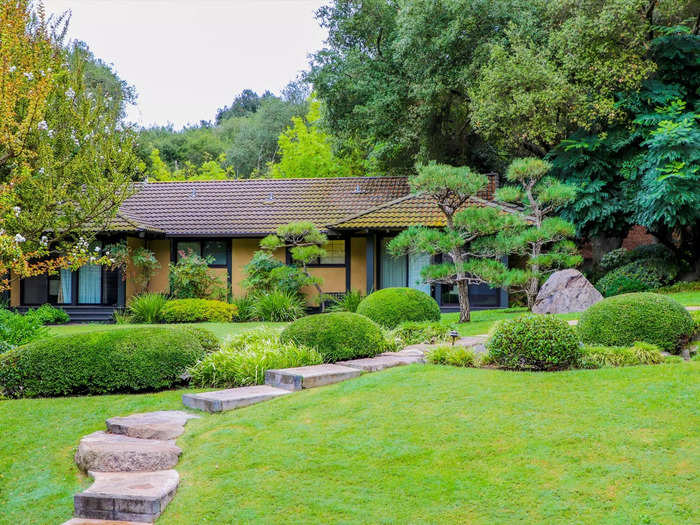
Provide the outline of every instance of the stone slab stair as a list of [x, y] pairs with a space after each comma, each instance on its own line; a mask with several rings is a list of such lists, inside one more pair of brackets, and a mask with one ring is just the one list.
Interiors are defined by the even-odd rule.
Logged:
[[87, 472], [94, 482], [88, 489], [74, 496], [74, 517], [63, 525], [127, 525], [131, 523], [154, 523], [174, 496], [179, 484], [179, 475], [173, 468], [177, 463], [182, 450], [173, 441], [184, 432], [184, 426], [189, 419], [199, 417], [183, 411], [160, 411], [107, 419], [106, 424], [107, 431], [97, 431], [82, 438], [75, 456], [76, 463], [80, 469]]

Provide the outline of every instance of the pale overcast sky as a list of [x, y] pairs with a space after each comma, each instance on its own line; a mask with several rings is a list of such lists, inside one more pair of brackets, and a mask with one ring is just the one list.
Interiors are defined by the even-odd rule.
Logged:
[[217, 108], [230, 104], [237, 93], [248, 87], [260, 93], [267, 89], [277, 93], [301, 71], [307, 68], [308, 54], [321, 48], [327, 35], [314, 18], [314, 11], [326, 2], [322, 0], [43, 0], [49, 14], [72, 10], [69, 38], [86, 41], [96, 56], [114, 65], [119, 76], [137, 88], [139, 104], [129, 112], [130, 119], [142, 125], [173, 123], [177, 127], [202, 120], [213, 120]]

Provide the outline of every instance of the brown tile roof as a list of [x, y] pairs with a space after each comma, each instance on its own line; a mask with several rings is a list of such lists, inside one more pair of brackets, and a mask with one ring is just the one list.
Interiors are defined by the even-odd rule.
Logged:
[[[403, 229], [413, 226], [422, 225], [432, 227], [442, 227], [446, 224], [444, 215], [435, 202], [428, 198], [420, 195], [408, 195], [378, 206], [332, 224], [328, 226], [334, 230], [357, 229]], [[515, 208], [478, 197], [474, 197], [468, 204], [480, 206], [490, 206], [499, 208], [506, 212], [513, 212]]]
[[119, 210], [123, 218], [136, 224], [149, 226], [170, 236], [239, 236], [271, 233], [279, 226], [292, 221], [309, 220], [325, 230], [328, 225], [407, 195], [409, 191], [407, 177], [355, 177], [351, 178], [289, 179], [266, 179], [141, 183], [139, 191], [127, 199]]

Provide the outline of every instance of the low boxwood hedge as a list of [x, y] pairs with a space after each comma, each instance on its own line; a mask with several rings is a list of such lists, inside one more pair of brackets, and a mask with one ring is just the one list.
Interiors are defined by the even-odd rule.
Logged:
[[379, 324], [388, 328], [393, 328], [405, 321], [440, 321], [440, 309], [436, 301], [427, 294], [419, 290], [398, 287], [396, 288], [386, 288], [375, 292], [367, 296], [360, 304], [357, 309], [357, 313], [368, 317]]
[[638, 341], [654, 344], [666, 351], [677, 352], [688, 342], [693, 333], [694, 327], [693, 319], [683, 306], [668, 296], [654, 293], [631, 293], [608, 298], [593, 305], [582, 314], [577, 328], [583, 342], [589, 344], [611, 346], [629, 346]]
[[291, 323], [280, 335], [281, 343], [290, 342], [316, 349], [322, 354], [324, 361], [329, 363], [363, 357], [371, 357], [383, 352], [386, 344], [381, 328], [375, 323], [363, 315], [347, 312], [334, 312], [307, 316]]
[[160, 316], [163, 321], [167, 323], [212, 322], [231, 322], [235, 317], [237, 313], [237, 306], [222, 301], [205, 299], [174, 299], [166, 302], [161, 311]]
[[164, 390], [182, 383], [181, 377], [190, 366], [206, 355], [206, 351], [195, 334], [190, 330], [177, 327], [131, 327], [111, 330], [99, 330], [89, 333], [73, 334], [41, 339], [14, 349], [0, 356], [0, 392], [9, 397], [48, 397]]
[[510, 369], [537, 370], [554, 370], [567, 368], [576, 364], [581, 352], [578, 338], [575, 330], [564, 320], [547, 315], [526, 314], [526, 315], [503, 321], [497, 324], [487, 344], [491, 362]]

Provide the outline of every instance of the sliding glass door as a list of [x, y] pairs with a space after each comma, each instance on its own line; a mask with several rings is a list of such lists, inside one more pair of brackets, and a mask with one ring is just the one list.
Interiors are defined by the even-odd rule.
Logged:
[[101, 304], [102, 275], [102, 267], [98, 265], [87, 265], [80, 267], [78, 274], [78, 304]]
[[380, 247], [380, 288], [397, 287], [408, 287], [423, 291], [430, 295], [430, 285], [425, 283], [421, 277], [421, 271], [423, 267], [430, 264], [432, 257], [428, 254], [413, 254], [394, 257], [388, 253], [387, 246], [392, 238], [383, 238]]

